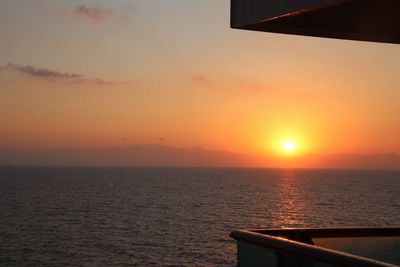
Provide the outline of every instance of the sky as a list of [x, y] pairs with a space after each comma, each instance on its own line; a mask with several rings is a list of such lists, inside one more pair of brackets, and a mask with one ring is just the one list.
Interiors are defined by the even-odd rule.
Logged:
[[297, 155], [343, 153], [371, 154], [376, 153], [400, 153], [400, 46], [384, 44], [283, 35], [229, 29], [229, 0], [116, 0], [112, 1], [44, 0], [2, 0], [0, 6], [0, 149], [10, 150], [33, 149], [49, 149], [66, 147], [98, 148], [158, 143], [185, 148], [197, 147], [251, 154], [278, 155], [291, 152], [283, 150], [291, 141]]

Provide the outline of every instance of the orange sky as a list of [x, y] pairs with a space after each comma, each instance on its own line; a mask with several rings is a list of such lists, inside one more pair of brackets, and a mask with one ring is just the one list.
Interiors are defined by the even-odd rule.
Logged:
[[400, 46], [381, 44], [290, 36], [233, 30], [229, 28], [229, 1], [190, 1], [87, 1], [20, 1], [5, 0], [0, 3], [0, 149], [19, 149], [67, 147], [79, 147], [90, 148], [161, 142], [172, 146], [185, 147], [200, 146], [209, 149], [219, 149], [245, 153], [278, 154], [283, 141], [292, 140], [298, 149], [294, 154], [348, 152], [361, 153], [400, 152], [400, 89]]

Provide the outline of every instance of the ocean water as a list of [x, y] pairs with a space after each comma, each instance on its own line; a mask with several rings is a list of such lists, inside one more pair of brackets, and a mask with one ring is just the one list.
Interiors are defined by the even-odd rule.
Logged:
[[228, 237], [232, 230], [246, 228], [281, 227], [341, 227], [345, 226], [380, 227], [400, 226], [400, 172], [386, 171], [310, 170], [236, 169], [180, 168], [60, 168], [38, 167], [0, 167], [0, 266], [236, 266], [236, 243]]

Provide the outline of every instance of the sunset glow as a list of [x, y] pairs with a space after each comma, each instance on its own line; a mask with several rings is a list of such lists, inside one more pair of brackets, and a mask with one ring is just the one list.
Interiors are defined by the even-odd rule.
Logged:
[[282, 144], [282, 150], [287, 153], [291, 153], [295, 151], [296, 147], [296, 145], [291, 141], [287, 141]]
[[[400, 1], [283, 0], [0, 0], [0, 236], [0, 266], [291, 266], [363, 266], [368, 265], [391, 266], [398, 261], [400, 207]], [[360, 236], [373, 240], [363, 245]]]
[[229, 29], [229, 0], [183, 1], [102, 1], [79, 3], [72, 1], [16, 1], [6, 0], [1, 3], [0, 16], [4, 22], [0, 26], [3, 41], [0, 46], [0, 150], [50, 149], [57, 148], [106, 148], [159, 143], [168, 146], [187, 149], [198, 147], [205, 149], [271, 157], [290, 155], [290, 160], [308, 154], [353, 153], [357, 154], [400, 153], [399, 91], [400, 47], [396, 46], [362, 42], [354, 42], [242, 31]]

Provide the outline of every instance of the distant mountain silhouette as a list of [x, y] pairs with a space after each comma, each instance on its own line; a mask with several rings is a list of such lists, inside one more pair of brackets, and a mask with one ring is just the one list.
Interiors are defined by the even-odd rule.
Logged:
[[303, 167], [310, 167], [317, 166], [320, 168], [333, 168], [356, 169], [396, 169], [400, 170], [400, 155], [392, 153], [380, 154], [359, 155], [355, 154], [341, 153], [336, 154], [322, 155], [309, 155], [301, 158], [300, 161]]
[[191, 166], [195, 167], [206, 166], [214, 167], [221, 166], [235, 166], [239, 167], [250, 166], [263, 166], [265, 162], [257, 158], [241, 154], [222, 151], [217, 151], [205, 150], [201, 148], [193, 148], [189, 149], [172, 147], [158, 144], [150, 144], [148, 145], [135, 145], [124, 147], [119, 147], [99, 149], [81, 149], [71, 148], [40, 150], [0, 151], [0, 164], [27, 165], [50, 165], [105, 166]]
[[70, 148], [39, 150], [22, 150], [18, 151], [4, 150], [0, 150], [0, 165], [39, 165], [62, 166], [173, 166], [196, 167], [208, 166], [209, 167], [266, 167], [289, 168], [334, 168], [357, 169], [400, 169], [400, 155], [394, 154], [374, 154], [368, 155], [346, 154], [310, 155], [299, 157], [292, 157], [268, 158], [264, 156], [250, 155], [222, 151], [206, 150], [198, 147], [189, 149], [183, 148], [179, 148], [157, 144], [151, 144], [147, 145], [135, 145], [124, 147], [119, 147], [99, 149], [86, 149]]

